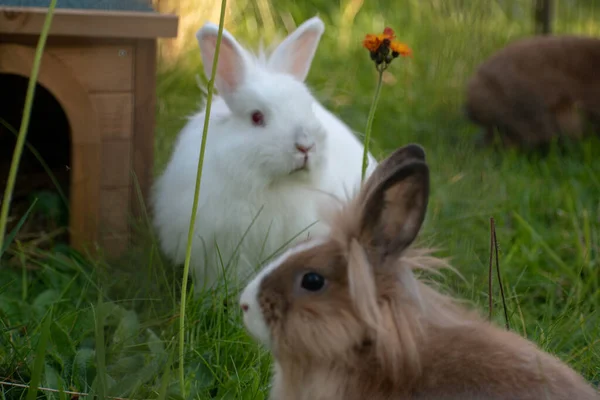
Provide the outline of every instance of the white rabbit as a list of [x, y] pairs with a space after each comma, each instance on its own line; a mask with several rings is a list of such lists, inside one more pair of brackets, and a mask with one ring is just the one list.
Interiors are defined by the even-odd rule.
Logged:
[[[247, 278], [263, 260], [308, 235], [317, 236], [328, 233], [326, 226], [319, 222], [319, 211], [329, 203], [343, 200], [360, 188], [363, 146], [346, 125], [328, 111], [314, 98], [304, 82], [324, 28], [323, 22], [316, 16], [306, 21], [277, 46], [270, 56], [262, 54], [256, 57], [244, 49], [228, 31], [223, 30], [215, 81], [219, 95], [212, 104], [195, 229], [192, 245], [191, 269], [196, 291], [220, 281], [220, 274], [224, 266], [236, 267], [232, 278]], [[178, 137], [172, 156], [164, 172], [156, 181], [152, 193], [154, 223], [162, 251], [177, 265], [184, 262], [205, 114], [203, 110], [191, 118]], [[218, 25], [207, 23], [196, 33], [206, 76], [210, 77], [215, 53]], [[376, 160], [369, 154], [368, 176], [376, 166]]]

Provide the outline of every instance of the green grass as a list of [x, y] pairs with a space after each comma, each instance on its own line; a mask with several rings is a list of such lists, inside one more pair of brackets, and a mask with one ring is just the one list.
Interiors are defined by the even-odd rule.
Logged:
[[[374, 121], [372, 151], [379, 158], [405, 143], [417, 142], [425, 147], [433, 178], [429, 209], [420, 242], [441, 248], [440, 256], [449, 256], [467, 281], [446, 274], [443, 282], [447, 290], [470, 300], [487, 313], [487, 277], [489, 250], [489, 217], [495, 218], [511, 328], [537, 342], [544, 349], [561, 357], [592, 382], [600, 383], [600, 162], [600, 139], [590, 138], [563, 153], [552, 151], [546, 158], [474, 149], [473, 141], [477, 128], [466, 122], [461, 112], [464, 83], [479, 62], [501, 46], [533, 31], [530, 1], [393, 0], [365, 3], [352, 23], [343, 20], [339, 3], [329, 1], [295, 2], [291, 0], [272, 0], [273, 16], [281, 33], [284, 27], [279, 12], [287, 11], [299, 22], [319, 12], [327, 27], [307, 81], [318, 98], [359, 133], [364, 131], [378, 76], [365, 49], [359, 46], [364, 33], [381, 31], [386, 24], [394, 28], [399, 39], [413, 48], [414, 58], [397, 60], [388, 69]], [[48, 337], [40, 383], [42, 387], [133, 398], [182, 398], [178, 380], [177, 338], [181, 271], [162, 259], [148, 227], [142, 224], [136, 246], [119, 261], [90, 260], [59, 243], [50, 253], [22, 243], [14, 243], [3, 257], [0, 272], [0, 379], [29, 385], [35, 373], [39, 342]], [[235, 291], [215, 291], [187, 301], [185, 363], [186, 398], [265, 399], [268, 392], [270, 356], [247, 336], [241, 324]], [[202, 70], [194, 37], [189, 52], [170, 68], [162, 67], [158, 82], [158, 119], [155, 173], [161, 171], [168, 159], [175, 138], [187, 116], [198, 109], [204, 97], [194, 78]], [[556, 32], [600, 35], [600, 2], [558, 0]], [[255, 26], [262, 16], [253, 2], [239, 3], [234, 16], [235, 34], [254, 44], [258, 39]], [[0, 385], [0, 399], [26, 398], [27, 388]], [[494, 290], [494, 319], [504, 323], [497, 283]], [[40, 397], [67, 398], [67, 393], [39, 392]], [[42, 323], [52, 309], [52, 322]]]

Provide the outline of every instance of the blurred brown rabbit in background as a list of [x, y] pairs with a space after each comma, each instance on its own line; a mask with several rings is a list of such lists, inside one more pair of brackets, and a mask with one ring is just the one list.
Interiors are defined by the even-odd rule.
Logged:
[[494, 132], [497, 128], [504, 145], [510, 147], [536, 148], [550, 143], [554, 137], [563, 136], [578, 139], [583, 137], [587, 129], [586, 124], [590, 122], [595, 132], [600, 133], [600, 38], [566, 35], [562, 36], [537, 36], [516, 41], [497, 52], [480, 65], [467, 84], [465, 112], [470, 120], [484, 128], [481, 145], [490, 145], [494, 139]]

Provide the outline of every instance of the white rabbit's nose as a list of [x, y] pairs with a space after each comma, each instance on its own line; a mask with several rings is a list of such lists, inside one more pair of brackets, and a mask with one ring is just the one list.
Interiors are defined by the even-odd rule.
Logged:
[[243, 312], [247, 312], [249, 309], [249, 305], [245, 303], [242, 303], [241, 306], [241, 308]]
[[302, 153], [307, 154], [314, 146], [314, 144], [306, 145], [296, 143], [295, 145], [296, 149]]
[[301, 152], [305, 154], [313, 148], [315, 144], [314, 140], [309, 136], [303, 128], [297, 128], [294, 139], [295, 147]]

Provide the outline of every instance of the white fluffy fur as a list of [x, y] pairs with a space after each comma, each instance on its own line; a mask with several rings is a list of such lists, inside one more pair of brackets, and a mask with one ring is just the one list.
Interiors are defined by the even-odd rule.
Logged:
[[262, 313], [258, 298], [262, 281], [273, 271], [286, 261], [289, 257], [293, 255], [317, 246], [324, 242], [318, 239], [313, 239], [290, 248], [263, 268], [248, 284], [243, 291], [240, 297], [240, 303], [242, 307], [248, 307], [243, 316], [245, 325], [250, 333], [265, 346], [269, 347], [271, 343], [271, 335]]
[[[220, 259], [227, 265], [254, 218], [258, 216], [239, 248], [239, 260], [230, 263], [237, 268], [232, 277], [245, 279], [263, 261], [312, 224], [311, 228], [293, 242], [327, 233], [328, 228], [319, 221], [319, 209], [352, 195], [360, 186], [363, 146], [346, 125], [317, 102], [303, 82], [324, 28], [320, 19], [314, 17], [303, 24], [277, 47], [270, 58], [255, 57], [241, 47], [231, 34], [224, 30], [216, 82], [220, 95], [214, 98], [211, 111], [199, 202], [192, 248], [191, 272], [195, 278], [195, 289], [199, 290], [218, 281], [221, 269]], [[154, 222], [162, 251], [176, 264], [184, 262], [205, 114], [203, 110], [191, 118], [178, 137], [172, 156], [164, 172], [156, 181], [152, 195]], [[197, 35], [207, 75], [212, 71], [211, 44], [218, 27], [210, 22], [198, 31]], [[309, 171], [289, 173], [303, 164], [303, 155], [295, 149], [295, 142], [316, 145], [308, 158]], [[250, 116], [254, 110], [263, 111], [267, 122], [265, 127], [253, 127]], [[371, 155], [368, 176], [377, 165]], [[291, 64], [295, 70], [284, 73]]]

